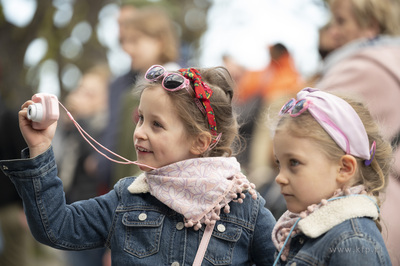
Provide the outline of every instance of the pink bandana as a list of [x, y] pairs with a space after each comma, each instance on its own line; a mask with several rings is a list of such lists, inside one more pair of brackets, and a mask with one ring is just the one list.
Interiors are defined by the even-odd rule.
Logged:
[[315, 119], [341, 148], [348, 154], [367, 160], [373, 159], [374, 145], [369, 150], [369, 143], [368, 136], [363, 123], [355, 110], [351, 106], [351, 105], [341, 98], [329, 93], [308, 87], [297, 93], [297, 100], [305, 99], [311, 102], [308, 108], [308, 110]]
[[[289, 234], [290, 230], [299, 218], [304, 218], [319, 209], [320, 207], [328, 204], [327, 200], [323, 199], [320, 204], [315, 204], [311, 205], [304, 211], [299, 214], [286, 211], [278, 220], [273, 229], [272, 234], [272, 240], [277, 250], [280, 251], [284, 247], [281, 257], [282, 261], [286, 261], [287, 257], [289, 254], [291, 238], [297, 234], [300, 233], [300, 229], [296, 227], [292, 232], [291, 236], [288, 240], [287, 244], [284, 246], [284, 243]], [[339, 197], [344, 195], [361, 194], [366, 194], [364, 185], [361, 185], [353, 187], [344, 190], [338, 189], [331, 198]]]
[[247, 190], [251, 194], [253, 199], [257, 198], [254, 184], [250, 183], [247, 179], [240, 171], [240, 165], [234, 157], [208, 157], [185, 160], [144, 173], [149, 188], [149, 192], [159, 200], [172, 209], [185, 216], [185, 226], [188, 227], [194, 226], [195, 231], [201, 228], [201, 224], [214, 224], [219, 218], [221, 209], [224, 208], [224, 213], [229, 213], [230, 208], [228, 204], [232, 201], [242, 203], [245, 196], [244, 194]]

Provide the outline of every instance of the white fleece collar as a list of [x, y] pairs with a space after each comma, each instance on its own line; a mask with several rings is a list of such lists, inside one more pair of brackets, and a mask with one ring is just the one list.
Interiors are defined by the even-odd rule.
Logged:
[[328, 204], [319, 208], [319, 209], [299, 221], [298, 227], [307, 237], [316, 238], [327, 232], [335, 226], [349, 219], [360, 217], [370, 217], [377, 220], [379, 213], [374, 198], [361, 195], [356, 195], [354, 196], [350, 196], [332, 201]]
[[147, 182], [146, 181], [146, 177], [144, 173], [141, 173], [138, 177], [137, 176], [133, 182], [132, 182], [128, 188], [128, 190], [131, 194], [148, 193], [149, 191], [149, 186]]

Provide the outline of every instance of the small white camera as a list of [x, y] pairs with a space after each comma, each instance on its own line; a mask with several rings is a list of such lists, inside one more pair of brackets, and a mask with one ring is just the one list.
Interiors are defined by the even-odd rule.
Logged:
[[41, 130], [45, 129], [52, 124], [57, 121], [59, 117], [59, 112], [58, 101], [57, 96], [52, 94], [42, 93], [37, 94], [33, 95], [32, 99], [35, 103], [28, 106], [27, 114], [27, 118], [33, 122], [32, 125], [33, 129]]

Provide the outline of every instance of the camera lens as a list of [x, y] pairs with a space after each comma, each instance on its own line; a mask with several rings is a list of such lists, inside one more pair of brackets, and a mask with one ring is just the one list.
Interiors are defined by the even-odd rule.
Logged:
[[28, 106], [27, 114], [27, 118], [35, 122], [40, 122], [43, 118], [43, 107], [41, 103], [35, 103]]

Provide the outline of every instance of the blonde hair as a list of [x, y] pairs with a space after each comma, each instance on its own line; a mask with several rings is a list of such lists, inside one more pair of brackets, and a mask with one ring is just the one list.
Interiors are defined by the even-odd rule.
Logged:
[[[202, 156], [207, 157], [230, 156], [236, 153], [236, 146], [238, 138], [238, 128], [237, 117], [232, 107], [232, 100], [234, 92], [234, 83], [227, 69], [223, 67], [214, 67], [212, 68], [199, 68], [202, 79], [210, 88], [214, 92], [210, 98], [210, 102], [214, 112], [217, 128], [217, 133], [222, 133], [220, 139], [216, 143], [214, 147], [205, 152]], [[184, 123], [188, 136], [197, 136], [200, 134], [209, 134], [213, 139], [217, 138], [211, 134], [207, 118], [201, 111], [194, 101], [193, 96], [188, 93], [185, 89], [168, 92], [176, 112]], [[142, 92], [144, 89], [157, 86], [161, 86], [162, 78], [155, 81], [149, 82], [142, 80], [138, 86], [138, 91]], [[193, 89], [193, 83], [191, 89]]]
[[379, 25], [380, 34], [384, 34], [396, 36], [396, 35], [400, 35], [400, 22], [398, 17], [400, 12], [400, 5], [397, 0], [328, 0], [328, 2], [331, 6], [340, 1], [350, 1], [352, 8], [352, 12], [355, 18], [359, 25], [363, 28], [367, 28], [376, 23]]
[[[392, 148], [389, 142], [382, 137], [379, 127], [372, 117], [368, 109], [362, 102], [346, 97], [340, 97], [348, 102], [358, 114], [363, 123], [368, 136], [370, 147], [375, 140], [376, 144], [375, 155], [370, 166], [366, 166], [363, 159], [355, 157], [357, 161], [358, 174], [358, 178], [353, 185], [364, 185], [367, 192], [376, 198], [378, 206], [381, 206], [380, 194], [386, 188], [393, 160]], [[338, 161], [345, 153], [314, 118], [308, 111], [307, 111], [296, 117], [292, 117], [286, 114], [281, 117], [277, 117], [277, 123], [276, 130], [284, 128], [288, 133], [298, 137], [311, 139], [321, 150], [325, 154], [329, 160]], [[378, 220], [377, 225], [380, 230], [381, 228]]]
[[164, 10], [154, 7], [143, 7], [145, 8], [138, 9], [133, 17], [128, 21], [126, 26], [128, 31], [131, 27], [141, 32], [146, 35], [156, 39], [161, 42], [161, 52], [159, 64], [164, 64], [170, 62], [174, 62], [178, 60], [179, 54], [179, 48], [178, 39], [175, 27], [171, 19]]

